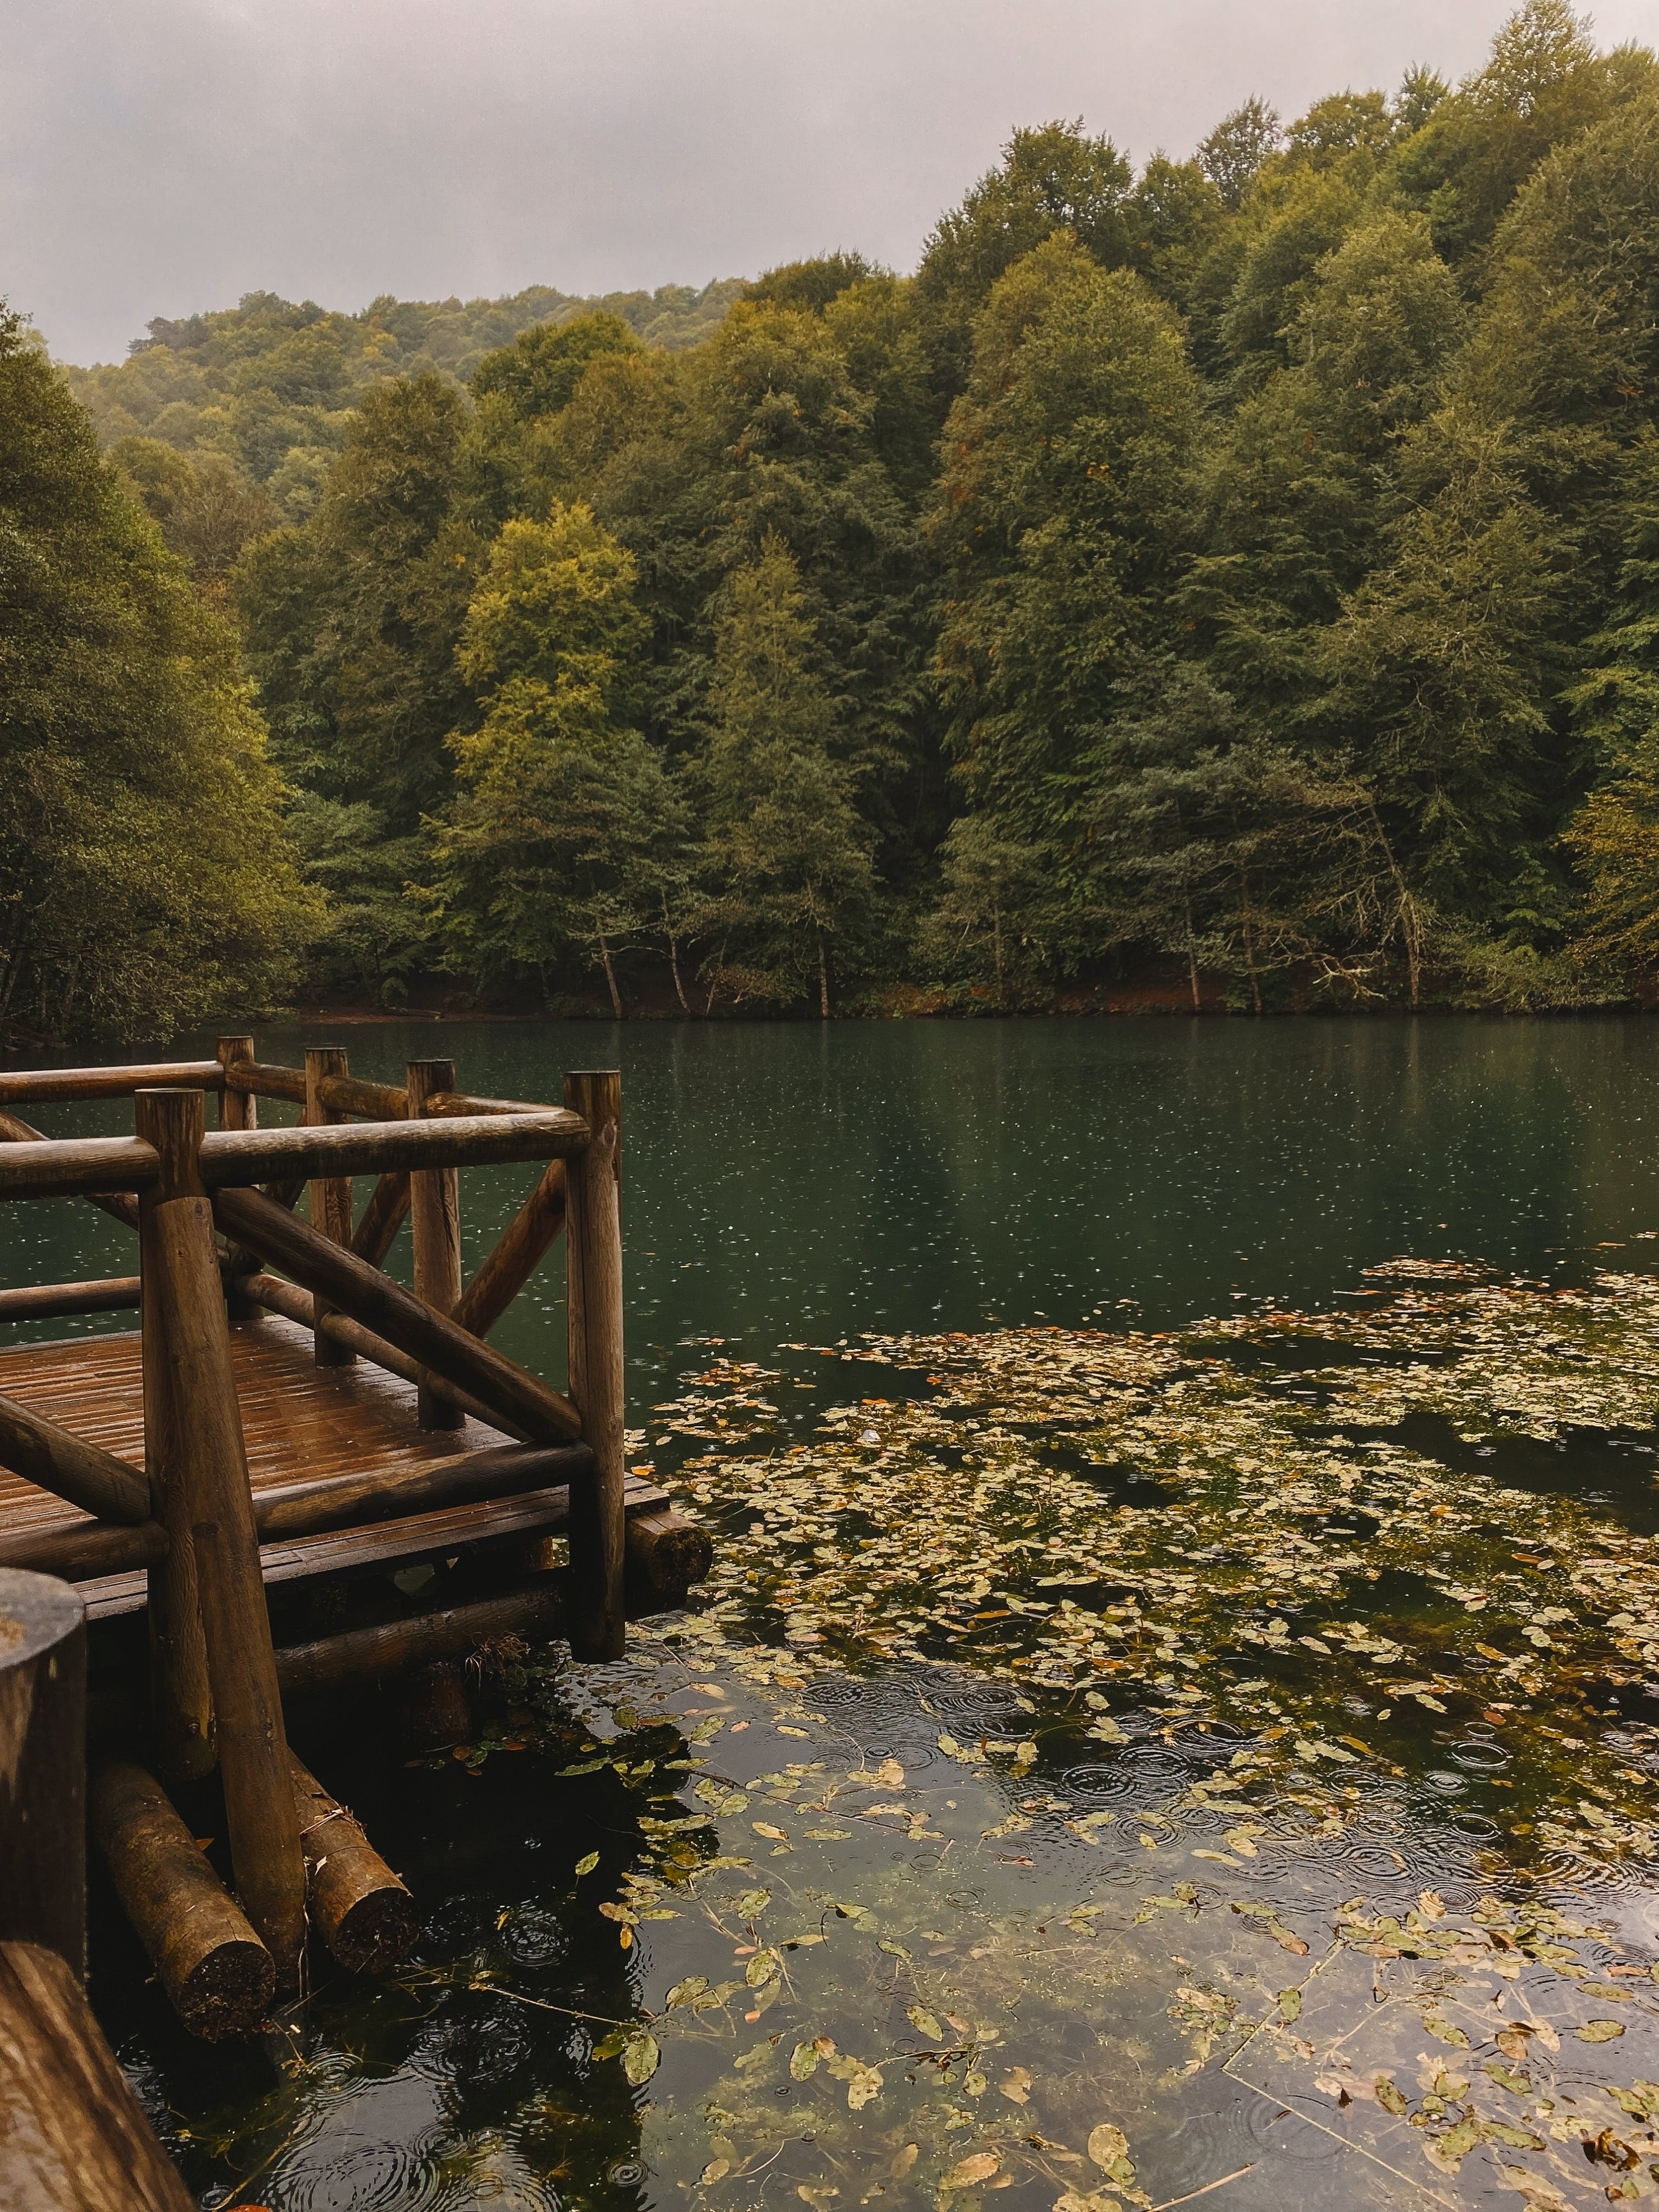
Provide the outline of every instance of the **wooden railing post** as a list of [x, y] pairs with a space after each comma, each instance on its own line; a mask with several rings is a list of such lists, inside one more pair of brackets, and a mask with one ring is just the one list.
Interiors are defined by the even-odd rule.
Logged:
[[[415, 1290], [419, 1297], [447, 1318], [460, 1300], [462, 1285], [459, 1218], [458, 1170], [453, 1167], [413, 1172], [410, 1179]], [[407, 1118], [424, 1118], [428, 1098], [456, 1090], [454, 1062], [447, 1058], [408, 1062], [406, 1072]], [[465, 1415], [452, 1404], [422, 1387], [418, 1392], [417, 1425], [427, 1431], [455, 1430], [465, 1425]]]
[[568, 1390], [582, 1417], [582, 1437], [593, 1453], [597, 1468], [592, 1481], [572, 1484], [569, 1526], [571, 1650], [577, 1659], [605, 1662], [625, 1652], [624, 1389], [622, 1249], [620, 1216], [620, 1075], [614, 1071], [568, 1073], [564, 1079], [564, 1105], [586, 1118], [592, 1133], [586, 1148], [566, 1164]]
[[297, 1985], [305, 1938], [305, 1875], [210, 1201], [201, 1195], [169, 1200], [155, 1208], [150, 1252], [157, 1277], [156, 1303], [174, 1415], [178, 1475], [186, 1498], [214, 1711], [228, 1835], [238, 1893], [252, 1925], [271, 1954], [280, 1987]]
[[79, 1981], [86, 1972], [85, 1794], [86, 1646], [83, 1601], [68, 1584], [43, 1574], [0, 1569], [0, 1942], [39, 1944], [63, 1956]]
[[146, 1468], [151, 1488], [152, 1512], [167, 1532], [167, 1555], [148, 1570], [147, 1614], [149, 1647], [151, 1713], [156, 1759], [165, 1778], [179, 1780], [204, 1776], [216, 1763], [212, 1701], [199, 1608], [194, 1553], [179, 1455], [179, 1417], [164, 1353], [163, 1327], [159, 1310], [160, 1266], [155, 1255], [155, 1224], [159, 1206], [179, 1197], [202, 1194], [197, 1159], [205, 1121], [203, 1093], [143, 1088], [134, 1093], [135, 1130], [161, 1158], [161, 1176], [156, 1187], [140, 1196], [142, 1364]]
[[[315, 1178], [309, 1185], [309, 1210], [312, 1226], [337, 1243], [350, 1247], [353, 1233], [351, 1184], [349, 1177]], [[323, 1105], [318, 1093], [319, 1082], [326, 1076], [345, 1076], [348, 1072], [348, 1054], [342, 1047], [307, 1048], [305, 1065], [307, 1092], [305, 1120], [312, 1127], [344, 1122], [347, 1115]], [[356, 1354], [319, 1330], [313, 1335], [314, 1360], [319, 1367], [352, 1364]], [[319, 1304], [319, 1318], [326, 1308]]]
[[[246, 1130], [258, 1127], [258, 1099], [252, 1092], [234, 1089], [228, 1080], [219, 1093], [219, 1127]], [[254, 1061], [254, 1039], [250, 1036], [224, 1036], [217, 1039], [217, 1059], [227, 1074], [234, 1065], [252, 1065]]]

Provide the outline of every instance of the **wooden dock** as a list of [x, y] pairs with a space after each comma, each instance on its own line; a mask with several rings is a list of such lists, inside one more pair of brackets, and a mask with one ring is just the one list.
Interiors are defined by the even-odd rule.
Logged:
[[[353, 1972], [391, 1965], [418, 1929], [418, 1909], [347, 1811], [288, 1751], [284, 1700], [461, 1657], [480, 1644], [565, 1634], [578, 1661], [620, 1657], [629, 1612], [680, 1601], [710, 1565], [709, 1539], [623, 1463], [620, 1085], [611, 1073], [567, 1075], [560, 1107], [467, 1095], [447, 1060], [411, 1062], [401, 1087], [353, 1079], [343, 1048], [312, 1048], [301, 1070], [258, 1061], [250, 1037], [222, 1038], [214, 1061], [0, 1074], [0, 1200], [94, 1204], [135, 1231], [137, 1275], [0, 1291], [0, 1321], [137, 1310], [138, 1328], [0, 1348], [0, 1579], [21, 1595], [73, 1584], [82, 1624], [138, 1616], [149, 1644], [149, 1674], [113, 1693], [122, 1754], [95, 1759], [87, 1790], [93, 1839], [180, 2016], [199, 2033], [246, 2033], [262, 2017], [273, 1990], [300, 1984], [307, 1942], [320, 1937]], [[565, 1248], [568, 1395], [489, 1346], [492, 1326], [562, 1238]], [[459, 1172], [468, 1164], [521, 1162], [531, 1186], [520, 1210], [468, 1284], [461, 1277]], [[218, 1774], [236, 1893], [222, 1889], [170, 1801], [167, 1787]], [[35, 1101], [130, 1098], [133, 1134], [49, 1140], [17, 1113]], [[62, 1928], [84, 1926], [79, 1864], [64, 1866], [55, 1929], [0, 1923], [0, 1938], [53, 1947], [82, 1972]], [[0, 1895], [23, 1864], [30, 1838], [0, 1810]], [[404, 1221], [413, 1237], [413, 1291], [383, 1272]], [[297, 1103], [298, 1127], [259, 1128], [259, 1097]], [[404, 1570], [436, 1565], [465, 1572], [424, 1595]]]

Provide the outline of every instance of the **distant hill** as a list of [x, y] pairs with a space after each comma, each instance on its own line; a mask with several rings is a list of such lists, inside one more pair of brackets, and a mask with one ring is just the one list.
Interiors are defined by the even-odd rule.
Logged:
[[603, 307], [622, 317], [646, 343], [677, 351], [696, 344], [720, 325], [744, 282], [736, 279], [580, 298], [542, 285], [497, 299], [402, 301], [383, 295], [358, 313], [345, 314], [263, 292], [246, 295], [236, 307], [171, 320], [157, 317], [123, 363], [64, 369], [75, 395], [88, 409], [106, 447], [135, 435], [153, 438], [186, 452], [222, 453], [242, 465], [292, 520], [314, 507], [326, 465], [342, 443], [349, 415], [368, 387], [389, 378], [432, 369], [464, 381], [483, 356], [538, 322], [559, 323]]

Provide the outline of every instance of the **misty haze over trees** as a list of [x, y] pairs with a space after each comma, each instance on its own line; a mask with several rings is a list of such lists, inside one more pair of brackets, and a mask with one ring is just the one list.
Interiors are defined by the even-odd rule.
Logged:
[[158, 1028], [303, 988], [392, 1006], [419, 993], [668, 1012], [1041, 1008], [1134, 988], [1242, 1010], [1445, 1003], [1537, 1008], [1640, 995], [1659, 969], [1659, 65], [1644, 48], [1600, 53], [1563, 0], [1531, 0], [1462, 86], [1416, 69], [1394, 93], [1338, 91], [1288, 124], [1250, 97], [1186, 160], [1131, 161], [1078, 124], [1026, 129], [935, 228], [910, 278], [842, 251], [701, 291], [374, 306], [353, 317], [254, 295], [235, 310], [159, 323], [120, 366], [56, 373], [19, 320], [0, 333], [4, 700], [0, 742], [0, 1030], [24, 1036]]

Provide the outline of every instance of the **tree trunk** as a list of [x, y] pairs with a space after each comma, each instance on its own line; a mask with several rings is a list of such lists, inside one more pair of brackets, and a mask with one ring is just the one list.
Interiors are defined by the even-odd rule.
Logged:
[[660, 893], [665, 933], [670, 954], [672, 972], [677, 996], [684, 1012], [690, 1016], [691, 1012], [687, 999], [678, 962], [678, 937], [672, 926], [665, 891]]
[[1194, 1013], [1202, 1012], [1199, 975], [1195, 955], [1195, 942], [1193, 927], [1191, 904], [1189, 896], [1185, 902], [1185, 909], [1187, 927], [1187, 945], [1189, 969], [1190, 988], [1193, 1007]]
[[821, 1018], [827, 1019], [830, 1015], [830, 1006], [825, 949], [821, 933], [817, 939], [818, 972], [820, 988], [820, 1006]]
[[994, 963], [999, 1001], [1003, 998], [1005, 986], [1005, 961], [1000, 900], [994, 899], [993, 908]]
[[1260, 1016], [1263, 1011], [1261, 988], [1255, 961], [1253, 934], [1247, 872], [1240, 869], [1241, 914], [1247, 969], [1250, 982], [1255, 1014]]
[[615, 1018], [619, 1023], [623, 1018], [623, 1012], [614, 971], [610, 947], [605, 932], [601, 930], [597, 933], [603, 965]]

